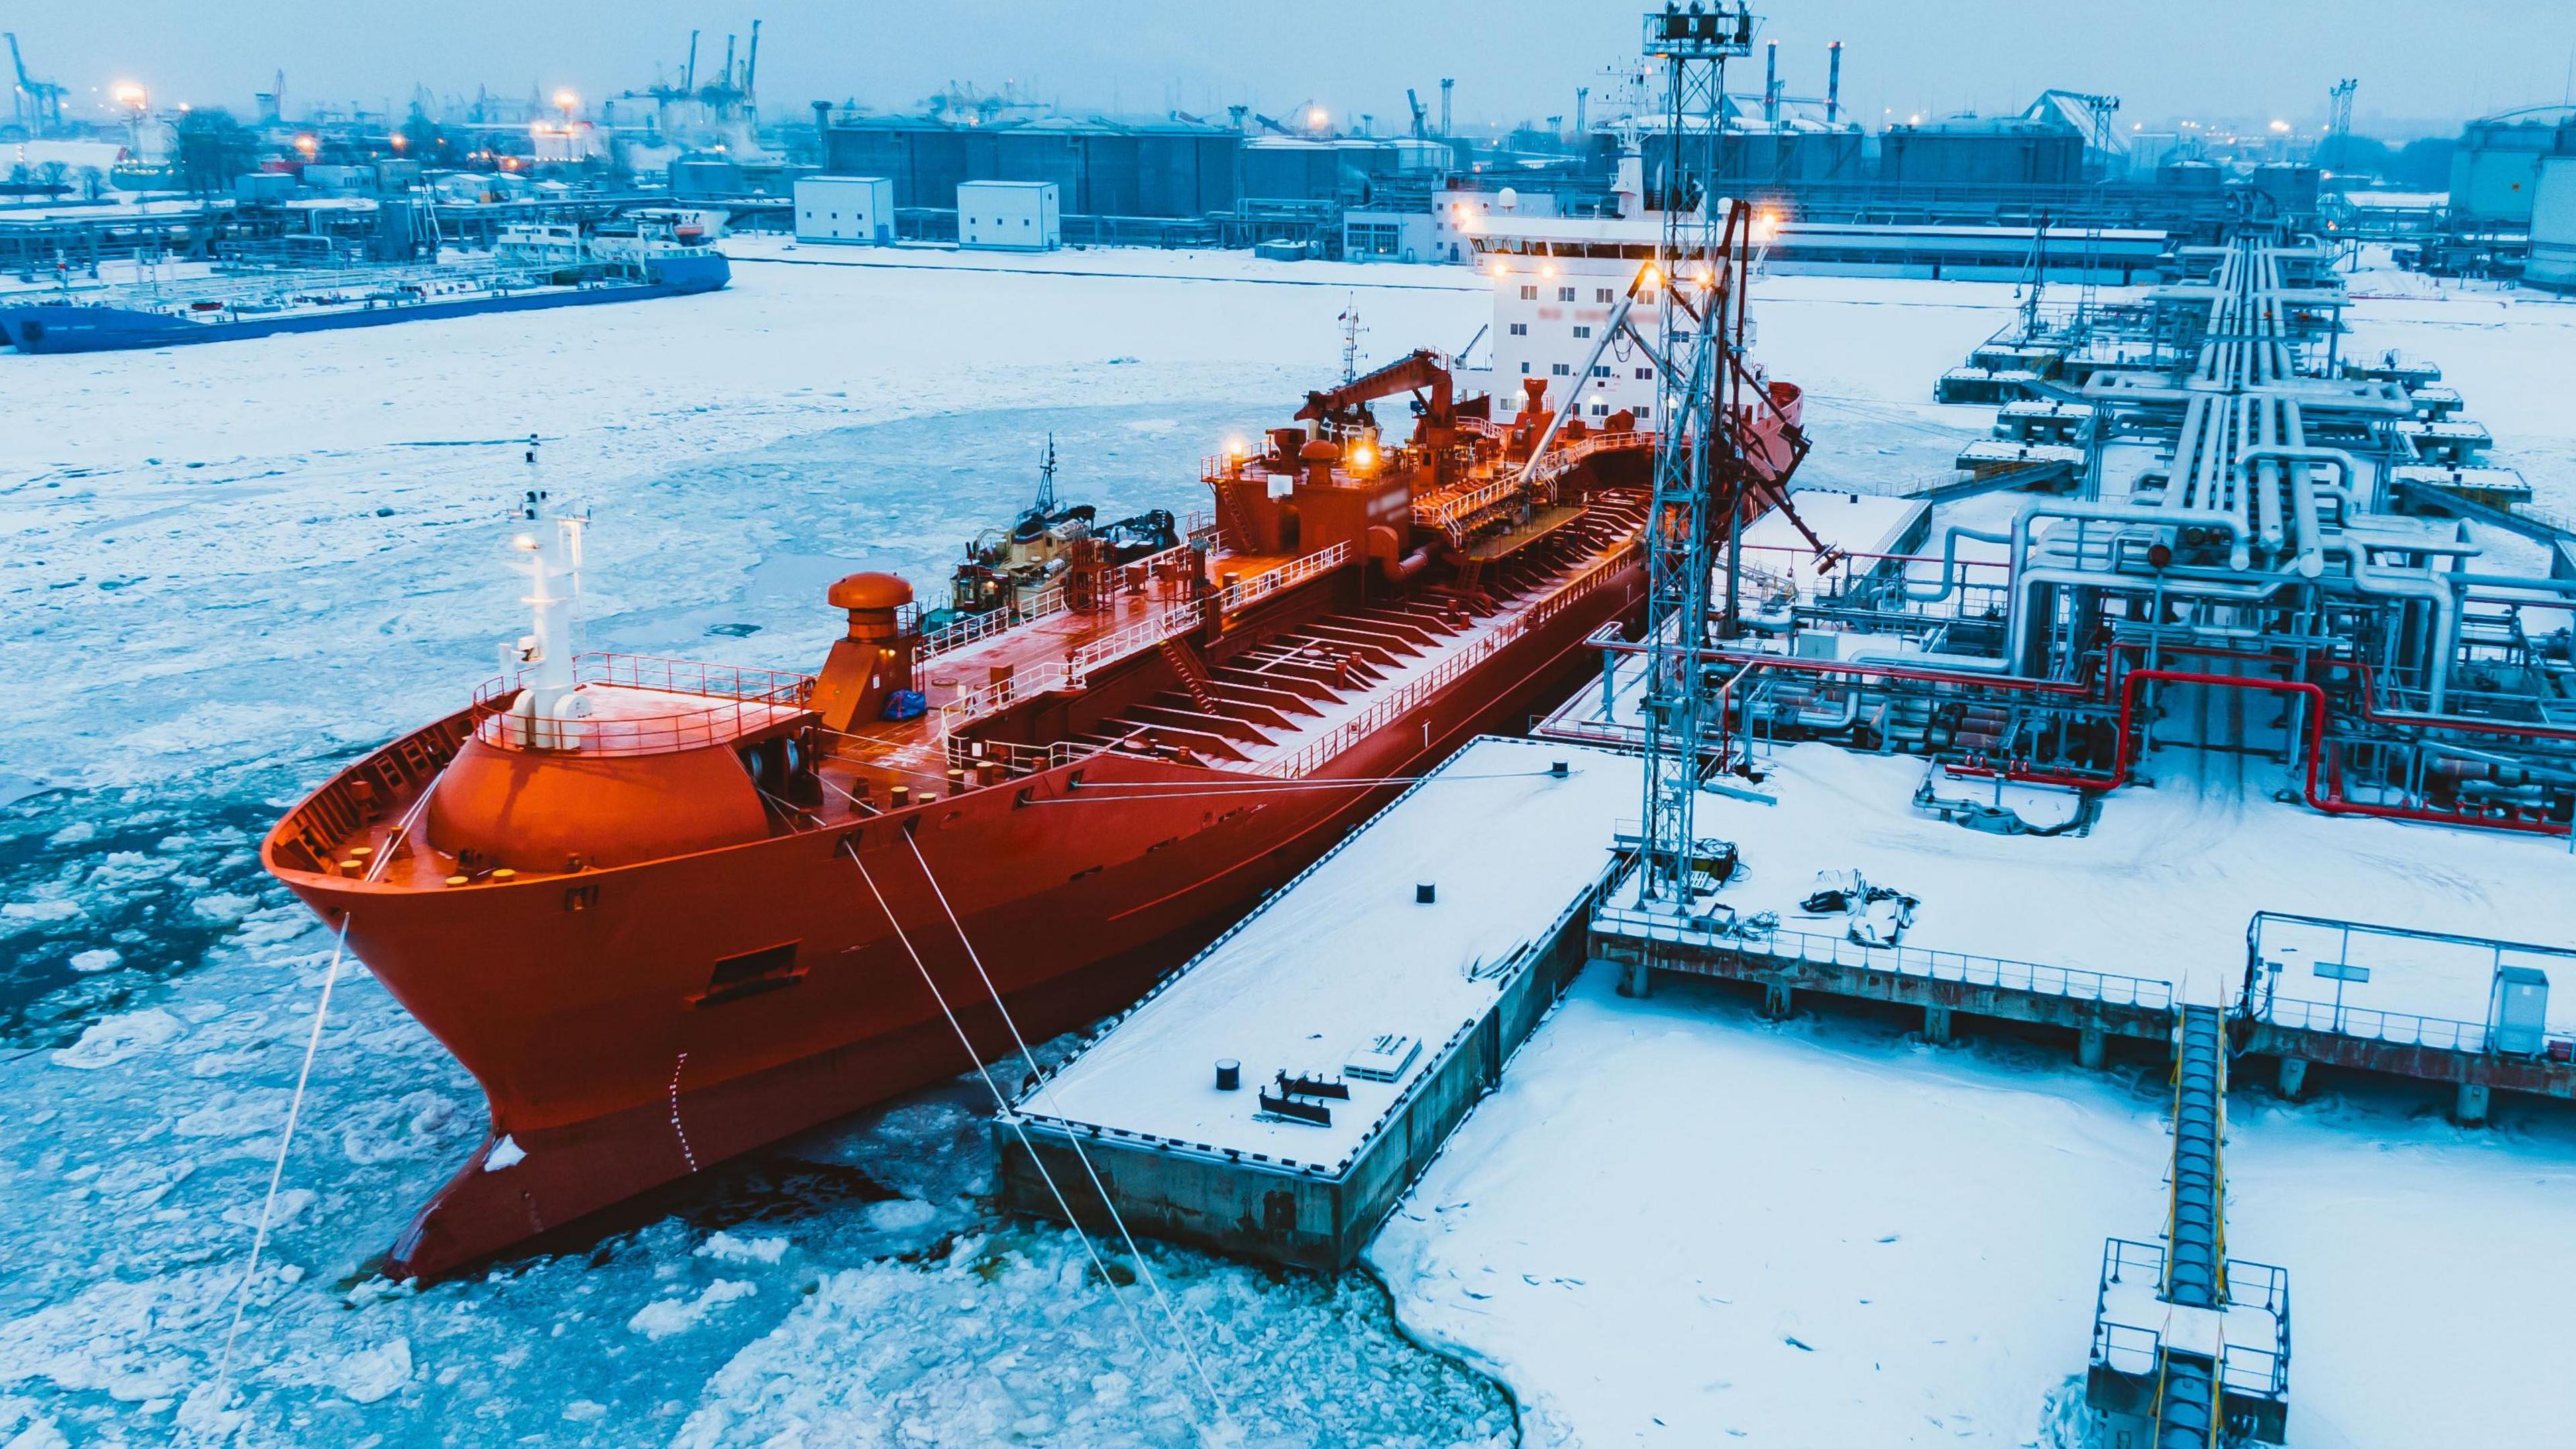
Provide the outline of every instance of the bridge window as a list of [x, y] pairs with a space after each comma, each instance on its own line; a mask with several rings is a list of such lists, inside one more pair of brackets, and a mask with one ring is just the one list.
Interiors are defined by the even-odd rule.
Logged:
[[1603, 304], [1613, 303], [1615, 297], [1614, 290], [1609, 288], [1596, 289], [1596, 302]]
[[1573, 287], [1568, 286], [1558, 288], [1558, 301], [1569, 303], [1576, 301], [1577, 289]]
[[1538, 289], [1535, 285], [1522, 285], [1519, 290], [1521, 300], [1528, 301], [1537, 301]]

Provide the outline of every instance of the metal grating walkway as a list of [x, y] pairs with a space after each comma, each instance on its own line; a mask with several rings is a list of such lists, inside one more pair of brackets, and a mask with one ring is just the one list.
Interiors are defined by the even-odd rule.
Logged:
[[[2225, 1032], [2220, 1010], [2211, 1006], [2185, 1005], [2180, 1012], [2175, 1069], [2174, 1139], [2163, 1297], [2169, 1305], [2220, 1312], [2226, 1305], [2222, 1147], [2226, 1074]], [[2224, 1442], [2217, 1359], [2179, 1347], [2168, 1334], [2160, 1348], [2156, 1449], [2213, 1449]]]
[[2217, 1006], [2184, 1004], [2176, 1012], [2173, 1039], [2173, 1138], [2165, 1240], [2161, 1245], [2112, 1239], [2105, 1251], [2087, 1383], [2088, 1399], [2112, 1424], [2107, 1442], [2152, 1444], [2153, 1449], [2219, 1449], [2252, 1441], [2280, 1444], [2287, 1430], [2288, 1275], [2275, 1267], [2229, 1260], [2226, 1252], [2223, 1154], [2229, 1043], [2225, 1013]]

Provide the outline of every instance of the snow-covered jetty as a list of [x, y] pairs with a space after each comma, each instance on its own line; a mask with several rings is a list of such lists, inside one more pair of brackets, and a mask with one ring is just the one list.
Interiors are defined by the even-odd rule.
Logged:
[[1104, 1228], [1103, 1190], [1132, 1231], [1327, 1271], [1347, 1267], [1582, 965], [1585, 926], [1611, 863], [1616, 821], [1633, 813], [1641, 784], [1635, 758], [1563, 743], [1484, 738], [1450, 758], [1028, 1091], [992, 1126], [1009, 1206]]

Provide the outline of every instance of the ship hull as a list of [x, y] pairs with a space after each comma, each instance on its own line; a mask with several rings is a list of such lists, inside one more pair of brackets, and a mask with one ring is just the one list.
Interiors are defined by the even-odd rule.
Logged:
[[[488, 1139], [396, 1243], [389, 1271], [426, 1277], [450, 1272], [657, 1186], [903, 1091], [969, 1069], [961, 1028], [985, 1062], [1014, 1054], [993, 991], [1032, 1044], [1116, 1010], [1341, 838], [1418, 772], [1478, 733], [1518, 729], [1593, 664], [1582, 642], [1605, 621], [1634, 615], [1643, 586], [1633, 562], [1439, 691], [1343, 749], [1292, 790], [1269, 778], [1109, 753], [955, 797], [912, 819], [809, 832], [581, 876], [448, 893], [403, 892], [332, 877], [292, 875], [288, 883], [327, 919], [348, 912], [352, 950], [482, 1083], [492, 1107]], [[714, 988], [709, 963], [764, 950], [793, 965], [745, 990]], [[1017, 1065], [995, 1069], [1006, 1090], [1018, 1084]]]
[[201, 323], [141, 309], [49, 303], [0, 307], [0, 339], [23, 353], [56, 354], [145, 349], [287, 334], [336, 330], [494, 313], [595, 305], [701, 293], [722, 289], [729, 281], [728, 264], [721, 256], [652, 262], [648, 281], [365, 308], [256, 316]]

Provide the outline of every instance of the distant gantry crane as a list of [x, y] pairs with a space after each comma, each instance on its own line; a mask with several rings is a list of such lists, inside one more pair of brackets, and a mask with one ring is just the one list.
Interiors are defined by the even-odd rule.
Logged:
[[31, 137], [45, 136], [62, 124], [62, 101], [67, 91], [60, 85], [34, 79], [27, 70], [16, 34], [10, 31], [6, 36], [14, 68], [13, 117], [17, 125]]

